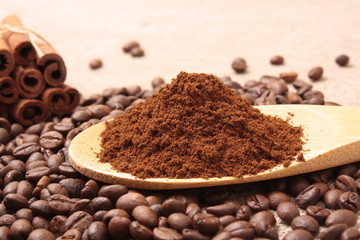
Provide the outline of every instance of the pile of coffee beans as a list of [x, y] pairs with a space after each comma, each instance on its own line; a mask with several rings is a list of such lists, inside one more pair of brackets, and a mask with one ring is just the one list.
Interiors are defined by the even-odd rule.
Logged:
[[[256, 183], [171, 191], [154, 191], [130, 189], [124, 186], [106, 184], [81, 175], [69, 164], [67, 152], [70, 142], [78, 133], [97, 123], [125, 113], [134, 105], [143, 101], [159, 89], [164, 83], [163, 79], [157, 78], [152, 81], [153, 90], [146, 91], [137, 86], [107, 89], [101, 94], [95, 94], [83, 100], [71, 116], [55, 117], [50, 121], [37, 124], [25, 128], [18, 123], [9, 123], [7, 119], [0, 118], [0, 239], [60, 239], [133, 239], [138, 240], [154, 239], [163, 240], [172, 239], [197, 240], [284, 239], [288, 240], [297, 239], [359, 239], [360, 181], [360, 163], [356, 163], [312, 173], [286, 178]], [[292, 103], [315, 104], [334, 104], [325, 101], [322, 93], [312, 89], [312, 85], [296, 79], [298, 74], [288, 73], [279, 76], [264, 76], [257, 81], [249, 81], [242, 86], [228, 77], [221, 78], [225, 84], [232, 88], [236, 94], [243, 96], [255, 105]]]

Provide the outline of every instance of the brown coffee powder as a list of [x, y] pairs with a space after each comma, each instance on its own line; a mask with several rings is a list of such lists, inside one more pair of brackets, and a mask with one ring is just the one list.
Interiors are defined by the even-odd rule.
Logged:
[[102, 149], [100, 153], [101, 162], [108, 162], [118, 171], [130, 173], [140, 178], [162, 177], [167, 178], [201, 178], [232, 176], [240, 177], [246, 174], [254, 174], [271, 168], [279, 164], [287, 165], [297, 157], [302, 149], [302, 127], [293, 127], [287, 122], [279, 118], [265, 115], [248, 104], [246, 100], [236, 95], [217, 78], [212, 75], [202, 74], [190, 74], [182, 72], [171, 83], [160, 89], [158, 93], [148, 98], [145, 102], [137, 104], [126, 114], [118, 116], [107, 124], [102, 134]]

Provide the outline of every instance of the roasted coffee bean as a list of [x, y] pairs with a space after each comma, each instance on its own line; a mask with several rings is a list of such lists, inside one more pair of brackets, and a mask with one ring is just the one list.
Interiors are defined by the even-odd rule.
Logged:
[[60, 181], [59, 183], [66, 191], [69, 195], [69, 197], [74, 198], [80, 197], [81, 193], [81, 191], [84, 187], [85, 185], [84, 181], [80, 179], [68, 178]]
[[1, 240], [5, 240], [9, 239], [9, 229], [10, 231], [9, 227], [5, 226], [0, 226], [0, 238]]
[[208, 213], [212, 214], [218, 217], [224, 216], [227, 215], [235, 215], [236, 213], [236, 209], [234, 205], [229, 203], [226, 203], [222, 204], [213, 206], [205, 207], [204, 210]]
[[95, 208], [91, 200], [89, 199], [81, 199], [75, 203], [72, 207], [69, 213], [70, 215], [75, 212], [80, 211], [84, 211], [92, 215], [95, 213]]
[[10, 193], [16, 193], [19, 182], [17, 181], [13, 181], [15, 182], [11, 182], [4, 187], [3, 191], [3, 195], [5, 196]]
[[4, 179], [3, 184], [6, 185], [11, 182], [16, 181], [20, 181], [24, 179], [24, 177], [22, 173], [16, 170], [12, 170], [10, 171], [5, 175]]
[[271, 212], [267, 211], [262, 211], [257, 213], [256, 213], [250, 218], [249, 222], [254, 226], [256, 226], [257, 223], [261, 221], [265, 221], [264, 222], [270, 225], [274, 225], [276, 224], [276, 220], [274, 216]]
[[181, 200], [174, 198], [167, 198], [162, 204], [162, 211], [163, 215], [167, 217], [168, 216], [173, 213], [178, 212], [185, 213], [186, 211], [186, 200]]
[[183, 229], [182, 232], [183, 240], [210, 240], [210, 238], [209, 237], [205, 235], [200, 233], [199, 231], [193, 229], [185, 228], [187, 229]]
[[7, 130], [8, 131], [10, 131], [11, 127], [10, 123], [6, 118], [2, 117], [0, 117], [0, 128], [3, 128]]
[[195, 214], [200, 213], [201, 213], [201, 209], [197, 203], [190, 203], [186, 208], [185, 214], [189, 216], [191, 219]]
[[287, 188], [288, 191], [291, 195], [296, 196], [300, 194], [300, 192], [301, 192], [310, 185], [305, 176], [299, 175], [300, 176], [295, 176], [288, 179]]
[[313, 240], [313, 237], [311, 233], [305, 230], [301, 229], [295, 229], [295, 230], [286, 234], [283, 240]]
[[155, 195], [150, 195], [146, 197], [146, 199], [148, 203], [149, 206], [155, 205], [156, 204], [160, 204], [161, 206], [161, 204], [166, 198], [166, 196], [162, 194], [155, 194], [157, 195], [153, 194]]
[[284, 63], [284, 59], [283, 57], [279, 55], [277, 55], [273, 56], [270, 60], [270, 63], [273, 65], [282, 65]]
[[13, 153], [14, 157], [20, 159], [24, 159], [30, 156], [32, 153], [40, 151], [40, 145], [36, 143], [30, 142], [28, 143], [24, 143], [14, 148]]
[[130, 52], [132, 48], [137, 47], [138, 47], [141, 45], [137, 42], [135, 41], [131, 41], [127, 43], [123, 46], [123, 51], [126, 52]]
[[322, 225], [324, 224], [327, 217], [329, 216], [330, 212], [330, 211], [320, 206], [315, 205], [311, 205], [306, 208], [306, 214], [314, 218], [318, 221], [318, 223]]
[[105, 214], [109, 211], [105, 210], [100, 210], [102, 211], [98, 211], [93, 214], [93, 220], [96, 221], [100, 221], [104, 218]]
[[153, 234], [151, 230], [147, 227], [143, 225], [142, 225], [136, 221], [131, 222], [129, 229], [130, 233], [130, 234], [134, 240], [149, 240], [153, 238]]
[[29, 207], [28, 200], [23, 196], [19, 194], [13, 193], [8, 193], [4, 198], [3, 202], [7, 209], [18, 210], [22, 208], [27, 208]]
[[300, 213], [298, 209], [294, 203], [290, 202], [283, 202], [279, 204], [277, 208], [277, 213], [280, 219], [284, 221], [285, 223], [290, 224], [292, 220], [296, 217], [300, 215]]
[[[232, 239], [232, 235], [231, 233], [226, 231], [221, 231], [223, 232], [220, 232], [213, 237], [212, 240], [227, 240]], [[239, 238], [242, 239], [244, 238]]]
[[89, 214], [83, 211], [78, 211], [69, 216], [67, 220], [65, 225], [67, 230], [72, 229], [77, 229], [81, 232], [84, 232], [89, 226], [93, 220], [92, 216]]
[[31, 222], [33, 219], [33, 214], [32, 210], [25, 208], [19, 210], [15, 213], [15, 217], [18, 219], [25, 219]]
[[52, 196], [54, 194], [59, 194], [63, 195], [67, 197], [69, 196], [67, 191], [61, 184], [57, 183], [51, 183], [47, 185], [47, 188]]
[[47, 162], [44, 160], [39, 160], [37, 161], [33, 161], [31, 162], [27, 161], [26, 164], [26, 171], [28, 171], [35, 168], [40, 167], [45, 167], [47, 166]]
[[7, 210], [4, 204], [2, 203], [0, 203], [0, 216], [1, 216], [7, 213]]
[[157, 215], [150, 207], [142, 205], [138, 206], [137, 206], [133, 209], [132, 214], [133, 218], [141, 224], [150, 228], [153, 228], [157, 226], [158, 220]]
[[177, 232], [174, 230], [170, 228], [162, 227], [157, 227], [159, 228], [154, 228], [153, 233], [154, 239], [157, 240], [166, 240], [170, 239], [177, 240], [181, 240], [183, 239], [182, 235]]
[[350, 191], [356, 191], [356, 185], [355, 180], [351, 177], [347, 175], [341, 175], [336, 178], [335, 183], [334, 183], [336, 188], [342, 190], [343, 192]]
[[234, 69], [236, 73], [241, 73], [245, 72], [247, 67], [247, 63], [246, 63], [245, 59], [239, 57], [233, 60], [232, 65], [231, 65], [233, 69]]
[[22, 133], [24, 134], [18, 134], [20, 135], [16, 136], [15, 141], [16, 145], [20, 145], [24, 143], [39, 143], [40, 137], [38, 135], [34, 134]]
[[158, 227], [169, 227], [168, 218], [163, 216], [161, 216], [160, 218], [159, 216], [158, 223]]
[[269, 201], [264, 195], [260, 194], [255, 194], [246, 197], [246, 201], [247, 205], [251, 208], [252, 211], [257, 212], [261, 211], [268, 210], [270, 206], [270, 202]]
[[360, 234], [359, 230], [358, 230], [354, 228], [349, 228], [347, 229], [341, 233], [340, 240], [355, 240], [360, 239]]
[[29, 234], [28, 240], [55, 240], [55, 236], [49, 231], [48, 230], [39, 228], [40, 229], [36, 229]]
[[183, 213], [172, 213], [168, 218], [168, 222], [170, 226], [179, 232], [183, 232], [181, 231], [186, 228], [190, 228], [192, 223], [191, 220], [191, 218]]
[[61, 122], [55, 124], [53, 128], [54, 131], [58, 131], [59, 132], [64, 136], [70, 132], [75, 126], [71, 119], [72, 118], [65, 118], [61, 120]]
[[34, 214], [39, 216], [48, 217], [51, 215], [49, 206], [49, 202], [45, 200], [37, 200], [32, 203], [31, 203], [29, 208], [31, 209]]
[[311, 184], [315, 186], [320, 190], [320, 198], [322, 198], [326, 192], [330, 190], [330, 189], [329, 185], [323, 182], [318, 182]]
[[193, 226], [202, 233], [206, 234], [210, 234], [214, 233], [218, 230], [220, 226], [220, 222], [218, 218], [211, 214], [200, 213], [193, 215], [192, 220]]
[[91, 200], [91, 201], [95, 209], [95, 211], [105, 210], [109, 210], [113, 208], [113, 205], [109, 198], [103, 197], [96, 197]]
[[49, 199], [49, 208], [50, 212], [54, 215], [67, 215], [72, 208], [74, 204], [72, 200], [66, 196], [61, 194], [53, 194], [55, 195], [51, 195]]
[[337, 224], [343, 223], [348, 225], [350, 227], [354, 226], [356, 223], [357, 219], [357, 215], [353, 212], [347, 209], [339, 209], [330, 213], [330, 214], [327, 218], [325, 223], [327, 227]]
[[111, 112], [111, 108], [110, 107], [103, 104], [98, 104], [100, 105], [95, 105], [90, 107], [90, 114], [92, 118], [95, 118], [100, 119], [105, 116], [109, 114]]
[[349, 61], [349, 56], [344, 54], [339, 55], [338, 57], [336, 57], [335, 61], [339, 66], [343, 66], [342, 67], [347, 65]]
[[89, 67], [94, 70], [102, 67], [103, 64], [101, 59], [96, 58], [96, 59], [91, 60], [89, 64]]
[[80, 240], [82, 239], [82, 235], [80, 231], [76, 229], [71, 229], [67, 231], [62, 235], [63, 236], [57, 238], [56, 240]]
[[[110, 107], [112, 109], [120, 109], [122, 110], [129, 106], [131, 103], [127, 97], [123, 95], [114, 95], [116, 96], [112, 96], [109, 100], [106, 101], [106, 105]], [[122, 106], [117, 106], [120, 104]]]
[[296, 198], [296, 204], [300, 207], [304, 209], [309, 206], [312, 205], [316, 204], [320, 199], [320, 189], [315, 185], [310, 185], [300, 193], [299, 194]]
[[315, 67], [309, 70], [308, 75], [308, 76], [312, 81], [316, 81], [320, 80], [322, 76], [324, 71], [322, 67], [318, 66], [316, 67]]
[[118, 216], [113, 216], [115, 217], [111, 218], [108, 224], [108, 230], [111, 237], [115, 239], [128, 239], [129, 235], [129, 230], [131, 222], [130, 218]]
[[66, 224], [67, 218], [67, 217], [61, 215], [57, 215], [52, 218], [50, 222], [50, 230], [55, 236], [59, 236], [63, 235], [66, 231], [65, 222]]
[[336, 240], [340, 239], [341, 234], [346, 230], [348, 226], [345, 224], [337, 224], [330, 226], [331, 227], [325, 229], [324, 231], [320, 232], [319, 237], [320, 240]]
[[49, 199], [51, 195], [48, 189], [46, 187], [44, 190], [43, 188], [40, 192], [40, 199], [43, 200], [49, 200]]
[[144, 50], [140, 47], [134, 47], [130, 50], [130, 54], [134, 57], [140, 57], [144, 56]]
[[132, 96], [136, 98], [134, 98], [135, 100], [133, 101], [141, 100], [143, 100], [136, 97], [138, 93], [139, 94], [141, 91], [141, 87], [137, 85], [130, 85], [132, 86], [128, 86], [127, 85], [126, 90], [129, 96]]
[[163, 215], [162, 214], [162, 208], [161, 204], [154, 204], [149, 207], [159, 216]]
[[39, 229], [37, 228], [44, 229], [50, 230], [50, 224], [48, 220], [46, 218], [38, 216], [35, 216], [33, 219], [32, 223], [33, 229]]
[[40, 136], [40, 138], [39, 143], [41, 147], [48, 149], [58, 149], [62, 147], [65, 141], [65, 139], [62, 134], [56, 131], [49, 131]]
[[286, 83], [290, 83], [294, 82], [297, 78], [298, 74], [295, 72], [284, 72], [280, 73], [279, 77], [285, 81]]
[[84, 187], [81, 191], [81, 198], [86, 198], [91, 199], [97, 196], [98, 195], [99, 187], [97, 182], [91, 179], [92, 180], [90, 180], [86, 182]]
[[43, 176], [48, 176], [50, 174], [51, 170], [47, 167], [36, 167], [38, 168], [31, 169], [26, 172], [25, 177], [29, 182], [36, 182], [40, 180]]
[[91, 240], [99, 240], [108, 239], [108, 230], [106, 225], [102, 222], [98, 221], [93, 221], [88, 228], [88, 232], [89, 238]]
[[9, 214], [5, 214], [1, 216], [0, 217], [0, 226], [5, 226], [10, 227], [13, 223], [14, 222], [16, 221], [16, 217], [13, 215]]
[[248, 221], [250, 219], [251, 215], [251, 210], [249, 206], [245, 205], [241, 205], [237, 212], [236, 213], [236, 219], [240, 220], [244, 220]]
[[128, 191], [127, 187], [126, 187], [122, 185], [105, 185], [101, 187], [98, 193], [98, 196], [101, 197], [105, 197], [109, 198], [115, 204], [118, 199], [118, 198], [127, 193]]
[[339, 203], [340, 208], [347, 209], [348, 209], [356, 213], [360, 210], [360, 197], [358, 193], [356, 192], [343, 192], [339, 197], [338, 203]]
[[9, 131], [4, 128], [0, 127], [0, 142], [1, 144], [5, 144], [9, 142], [10, 140], [10, 135]]
[[43, 128], [39, 134], [41, 136], [43, 134], [47, 132], [52, 131], [55, 124], [55, 122], [49, 122], [45, 123], [45, 124]]
[[338, 176], [343, 175], [347, 175], [354, 178], [354, 177], [356, 173], [359, 169], [355, 164], [349, 164], [341, 166], [336, 169], [336, 173]]
[[55, 174], [51, 174], [50, 173], [49, 178], [52, 183], [58, 183], [62, 180], [66, 179], [67, 177], [65, 175]]
[[310, 232], [311, 234], [315, 236], [318, 233], [319, 229], [319, 224], [316, 220], [316, 219], [310, 216], [306, 215], [302, 215], [294, 218], [291, 222], [291, 227], [293, 230], [298, 229], [303, 229]]
[[112, 209], [108, 211], [107, 211], [102, 218], [102, 221], [107, 224], [108, 224], [111, 219], [116, 216], [125, 217], [130, 219], [130, 218], [129, 214], [125, 211], [121, 209]]
[[279, 239], [279, 238], [276, 226], [272, 225], [273, 224], [268, 223], [265, 221], [260, 221], [255, 225], [255, 229], [256, 235], [257, 235], [261, 237], [272, 239], [276, 240]]
[[12, 139], [16, 137], [18, 135], [24, 132], [24, 127], [20, 124], [16, 123], [12, 123], [14, 124], [11, 124], [10, 129], [10, 136]]
[[253, 239], [255, 235], [255, 230], [253, 226], [249, 222], [240, 220], [241, 221], [236, 221], [232, 223], [231, 223], [224, 228], [225, 231], [230, 232], [232, 237], [237, 237], [247, 239]]
[[71, 162], [64, 162], [60, 164], [58, 168], [58, 173], [65, 176], [69, 178], [75, 178], [79, 176], [79, 173], [74, 169], [70, 163]]
[[91, 115], [89, 111], [87, 110], [77, 110], [79, 111], [75, 111], [71, 116], [71, 118], [75, 124], [78, 123], [82, 123], [88, 121], [91, 117]]
[[331, 189], [324, 194], [323, 201], [326, 206], [327, 207], [333, 209], [338, 209], [339, 207], [338, 201], [339, 197], [342, 193], [342, 191], [338, 189]]
[[267, 196], [270, 204], [270, 208], [275, 209], [276, 209], [278, 205], [282, 202], [288, 202], [290, 200], [289, 196], [282, 192], [278, 191], [273, 191], [269, 193], [268, 194]]
[[224, 215], [226, 216], [219, 217], [220, 224], [224, 227], [233, 222], [237, 220], [234, 216], [230, 215]]

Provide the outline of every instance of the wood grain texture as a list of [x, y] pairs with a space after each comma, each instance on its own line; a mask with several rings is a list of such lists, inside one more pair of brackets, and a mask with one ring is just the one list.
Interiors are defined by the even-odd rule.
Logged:
[[313, 106], [309, 105], [276, 105], [272, 106], [262, 106], [258, 107], [264, 114], [275, 115], [285, 119], [289, 117], [289, 113], [295, 114], [290, 121], [295, 127], [300, 125], [303, 127], [306, 140], [304, 147], [304, 152], [305, 162], [298, 162], [294, 161], [289, 167], [278, 166], [270, 170], [254, 175], [247, 175], [242, 178], [236, 178], [230, 177], [203, 179], [202, 178], [184, 179], [153, 178], [145, 179], [139, 179], [129, 174], [119, 172], [113, 169], [109, 163], [101, 163], [97, 157], [97, 153], [102, 149], [100, 145], [101, 139], [100, 134], [105, 128], [104, 123], [97, 124], [84, 131], [74, 138], [69, 148], [69, 159], [75, 169], [87, 176], [105, 182], [113, 184], [117, 183], [136, 188], [145, 189], [172, 189], [202, 187], [214, 186], [259, 181], [295, 175], [319, 170], [359, 161], [360, 151], [360, 107]]

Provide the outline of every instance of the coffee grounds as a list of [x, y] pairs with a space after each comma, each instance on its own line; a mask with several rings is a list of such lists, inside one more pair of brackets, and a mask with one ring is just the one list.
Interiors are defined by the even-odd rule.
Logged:
[[106, 123], [106, 128], [102, 133], [102, 149], [99, 156], [101, 162], [109, 162], [113, 168], [121, 172], [130, 173], [140, 178], [202, 178], [232, 176], [239, 177], [248, 174], [254, 174], [274, 167], [279, 164], [287, 166], [299, 155], [302, 149], [302, 127], [295, 127], [280, 118], [265, 115], [253, 107], [243, 98], [234, 94], [232, 90], [224, 85], [219, 79], [212, 75], [202, 74], [190, 74], [182, 72], [169, 84], [160, 89], [158, 93], [148, 98], [145, 102], [135, 105], [127, 114], [119, 115], [112, 121]]

